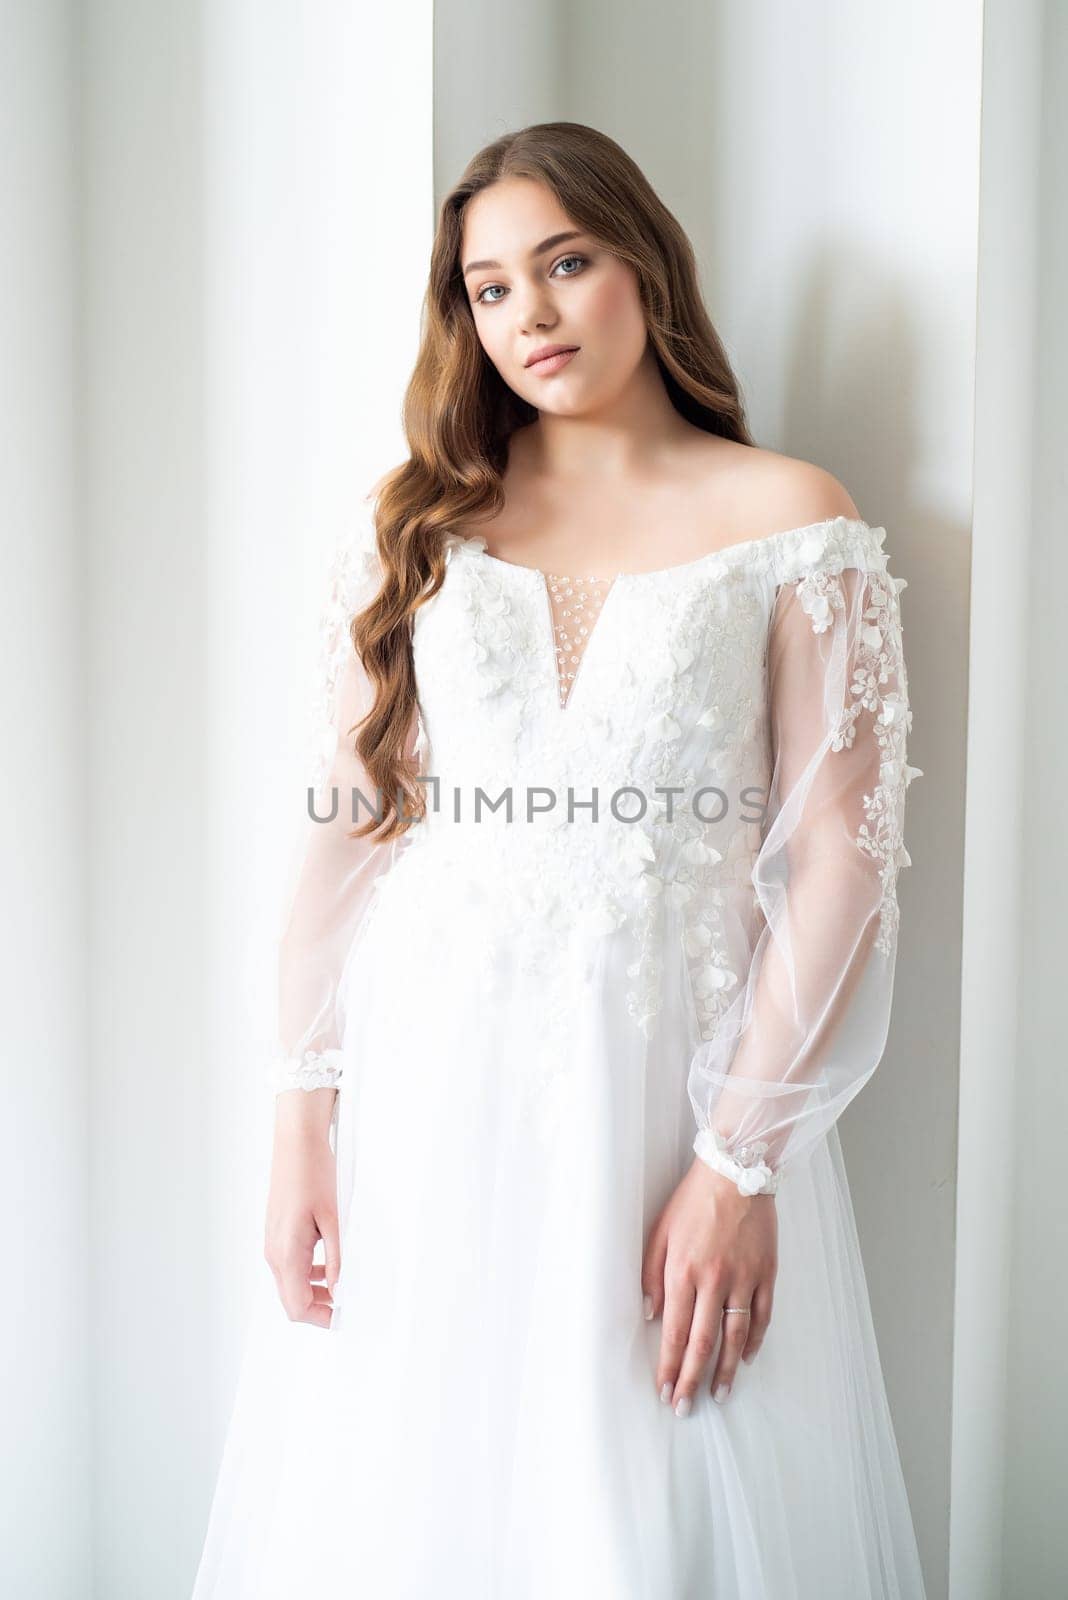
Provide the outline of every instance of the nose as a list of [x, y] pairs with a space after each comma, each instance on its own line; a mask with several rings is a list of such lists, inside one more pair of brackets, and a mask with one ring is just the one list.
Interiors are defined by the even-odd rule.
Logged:
[[555, 312], [548, 293], [541, 285], [533, 284], [517, 295], [518, 315], [517, 320], [519, 331], [526, 333], [546, 330], [555, 324]]

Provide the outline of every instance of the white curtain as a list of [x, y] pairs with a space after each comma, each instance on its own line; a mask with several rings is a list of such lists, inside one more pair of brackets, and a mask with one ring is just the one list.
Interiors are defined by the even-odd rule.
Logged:
[[92, 954], [96, 1398], [95, 1593], [185, 1597], [191, 1586], [233, 1389], [253, 1275], [261, 1269], [270, 1097], [264, 1097], [264, 1037], [274, 1026], [273, 935], [304, 789], [306, 721], [318, 650], [316, 624], [330, 560], [362, 489], [401, 453], [399, 406], [414, 356], [432, 225], [432, 9], [428, 0], [393, 8], [344, 0], [208, 0], [189, 8], [157, 0], [102, 0], [85, 8], [88, 544], [96, 689], [91, 715], [95, 938]]

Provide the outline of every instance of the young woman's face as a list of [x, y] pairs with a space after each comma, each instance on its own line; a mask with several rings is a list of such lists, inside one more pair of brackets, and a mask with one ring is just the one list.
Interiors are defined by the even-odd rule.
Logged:
[[[634, 374], [646, 350], [647, 334], [635, 273], [571, 220], [548, 187], [536, 180], [509, 177], [480, 192], [467, 206], [463, 227], [461, 268], [476, 330], [486, 354], [508, 386], [540, 411], [562, 415], [589, 415], [618, 398]], [[576, 352], [562, 359], [530, 363], [542, 348], [563, 345]]]

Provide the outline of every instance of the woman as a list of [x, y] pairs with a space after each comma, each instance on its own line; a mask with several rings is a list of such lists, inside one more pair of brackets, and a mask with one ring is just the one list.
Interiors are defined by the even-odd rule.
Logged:
[[[477, 155], [440, 210], [421, 351], [406, 401], [410, 459], [380, 482], [338, 567], [324, 630], [325, 737], [306, 852], [281, 947], [279, 1094], [265, 1245], [279, 1299], [256, 1319], [222, 1467], [194, 1599], [329, 1594], [509, 1600], [769, 1600], [923, 1596], [923, 1582], [879, 1362], [835, 1121], [878, 1064], [887, 1034], [896, 948], [909, 708], [898, 599], [882, 540], [827, 471], [753, 446], [729, 362], [701, 304], [689, 241], [630, 159], [607, 137], [575, 123], [547, 123], [501, 138]], [[297, 1322], [331, 1330], [310, 1349]]]

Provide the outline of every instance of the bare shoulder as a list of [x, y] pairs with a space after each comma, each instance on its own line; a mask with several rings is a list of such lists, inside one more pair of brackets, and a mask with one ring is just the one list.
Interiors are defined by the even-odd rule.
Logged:
[[858, 519], [862, 516], [848, 490], [830, 471], [814, 463], [762, 448], [717, 440], [715, 449], [706, 458], [705, 483], [714, 516], [729, 526], [732, 537], [759, 537], [792, 528], [802, 527], [839, 516]]
[[762, 532], [771, 533], [779, 529], [802, 527], [839, 516], [860, 519], [860, 513], [848, 490], [830, 471], [814, 463], [768, 450], [750, 449], [748, 469], [739, 475], [739, 489], [750, 524], [760, 523]]

